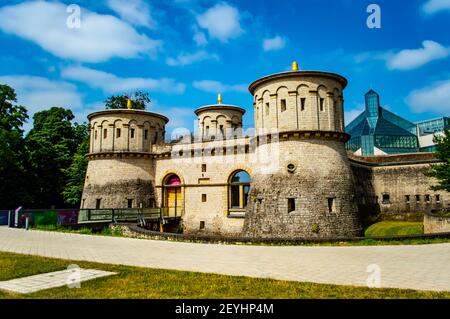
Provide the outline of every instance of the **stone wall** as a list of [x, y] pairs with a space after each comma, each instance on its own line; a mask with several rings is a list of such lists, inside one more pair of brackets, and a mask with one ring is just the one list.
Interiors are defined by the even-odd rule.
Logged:
[[81, 208], [96, 208], [98, 198], [100, 201], [100, 208], [128, 208], [128, 200], [132, 200], [132, 207], [137, 208], [142, 204], [143, 208], [151, 207], [155, 199], [154, 170], [154, 163], [152, 159], [147, 156], [140, 157], [124, 154], [120, 155], [109, 154], [111, 156], [91, 157], [88, 166], [82, 198]]
[[97, 112], [89, 115], [90, 125], [90, 153], [115, 152], [150, 152], [153, 144], [160, 144], [164, 142], [165, 126], [167, 120], [164, 116], [154, 113], [138, 110], [106, 110], [108, 111]]
[[[252, 237], [294, 238], [299, 237], [334, 237], [357, 236], [363, 234], [354, 197], [354, 186], [353, 175], [345, 153], [344, 142], [329, 140], [295, 140], [279, 141], [279, 166], [276, 172], [266, 173], [262, 170], [258, 170], [254, 175], [244, 227], [244, 235]], [[295, 171], [289, 171], [289, 165], [294, 165]]]
[[432, 191], [431, 186], [436, 185], [437, 181], [425, 175], [431, 164], [437, 163], [432, 154], [406, 154], [368, 159], [351, 156], [352, 170], [355, 176], [356, 186], [356, 196], [360, 213], [366, 226], [381, 220], [400, 220], [421, 221], [425, 212], [431, 209], [438, 209], [450, 206], [450, 193], [443, 191]]
[[380, 205], [377, 199], [377, 194], [374, 188], [373, 179], [373, 171], [371, 167], [351, 162], [351, 167], [354, 177], [355, 185], [355, 196], [356, 202], [363, 227], [366, 228], [380, 219], [380, 215], [381, 209]]
[[346, 83], [343, 78], [328, 74], [311, 72], [293, 72], [282, 75], [276, 75], [259, 80], [251, 86], [254, 96], [255, 128], [259, 130], [264, 130], [268, 132], [273, 129], [277, 129], [281, 132], [286, 131], [299, 130], [344, 131], [343, 90]]
[[[183, 224], [185, 233], [190, 234], [200, 233], [207, 234], [239, 235], [242, 231], [244, 219], [230, 216], [228, 199], [229, 181], [231, 174], [242, 169], [252, 176], [253, 172], [252, 161], [252, 155], [248, 147], [249, 139], [232, 139], [234, 140], [206, 142], [173, 146], [170, 158], [162, 156], [156, 160], [155, 176], [157, 206], [163, 206], [164, 190], [164, 180], [171, 174], [177, 175], [182, 181], [181, 190], [183, 194]], [[200, 225], [205, 228], [200, 230]], [[203, 196], [207, 198], [203, 202]]]
[[[213, 136], [217, 138], [225, 136], [231, 136], [235, 130], [242, 127], [242, 117], [245, 112], [245, 110], [235, 106], [227, 105], [216, 105], [212, 106], [206, 106], [199, 109], [195, 112], [198, 116], [198, 135], [208, 139]], [[222, 126], [222, 132], [220, 129]]]
[[[348, 237], [363, 235], [363, 227], [381, 219], [401, 219], [422, 216], [423, 212], [432, 208], [449, 207], [450, 193], [429, 191], [435, 181], [423, 175], [431, 163], [437, 162], [429, 156], [415, 154], [378, 158], [356, 158], [346, 154], [344, 144], [350, 137], [344, 133], [343, 91], [348, 82], [342, 77], [332, 73], [303, 71], [277, 74], [256, 81], [249, 87], [254, 96], [256, 137], [174, 144], [164, 144], [165, 125], [168, 119], [159, 114], [135, 110], [113, 110], [94, 113], [88, 116], [91, 123], [91, 150], [82, 200], [82, 208], [95, 208], [100, 200], [100, 208], [126, 208], [131, 203], [133, 207], [164, 207], [167, 177], [175, 173], [181, 180], [182, 208], [182, 223], [187, 234], [206, 234], [230, 236], [247, 236], [251, 238]], [[222, 106], [198, 110], [200, 131], [207, 125], [210, 129], [241, 125], [243, 109]], [[247, 207], [237, 212], [230, 209], [230, 176], [240, 170], [247, 171], [252, 180]], [[280, 134], [265, 135], [274, 131]]]
[[450, 233], [450, 216], [445, 217], [432, 214], [433, 213], [426, 213], [424, 217], [424, 232], [425, 234], [446, 233]]

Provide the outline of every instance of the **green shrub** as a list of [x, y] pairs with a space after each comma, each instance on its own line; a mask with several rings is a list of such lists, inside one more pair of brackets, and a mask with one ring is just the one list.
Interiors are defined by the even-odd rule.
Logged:
[[56, 225], [57, 223], [57, 215], [56, 211], [47, 211], [43, 212], [37, 212], [33, 213], [34, 217], [34, 221], [35, 225]]
[[32, 229], [48, 231], [53, 231], [58, 230], [58, 226], [54, 224], [46, 225], [42, 224], [38, 224], [34, 226], [33, 225]]
[[101, 235], [108, 236], [122, 236], [122, 232], [120, 228], [116, 227], [112, 228], [108, 227], [102, 228]]
[[320, 226], [317, 224], [313, 224], [311, 228], [311, 231], [316, 234], [318, 234], [320, 231]]
[[92, 234], [92, 229], [84, 227], [80, 229], [79, 229], [78, 233], [83, 234]]

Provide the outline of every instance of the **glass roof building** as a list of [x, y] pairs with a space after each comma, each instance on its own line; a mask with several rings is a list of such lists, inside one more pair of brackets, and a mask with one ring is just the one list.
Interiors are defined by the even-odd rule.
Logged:
[[435, 119], [420, 122], [416, 123], [418, 130], [419, 137], [420, 136], [424, 136], [426, 135], [433, 134], [444, 131], [444, 129], [446, 129], [450, 128], [450, 118], [448, 117], [443, 117]]
[[417, 133], [417, 125], [387, 110], [380, 105], [380, 97], [373, 89], [365, 94], [365, 111], [361, 114], [346, 127], [346, 132], [351, 135], [351, 139], [347, 142], [346, 147], [357, 155], [368, 156], [419, 152], [420, 148]]
[[433, 139], [434, 135], [442, 135], [444, 130], [450, 128], [450, 117], [442, 117], [435, 119], [429, 120], [416, 123], [417, 127], [417, 133], [419, 141], [420, 149], [421, 152], [436, 152], [436, 146]]

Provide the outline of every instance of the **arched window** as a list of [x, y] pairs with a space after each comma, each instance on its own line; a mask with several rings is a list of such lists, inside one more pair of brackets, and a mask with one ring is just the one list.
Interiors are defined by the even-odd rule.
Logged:
[[165, 186], [170, 187], [179, 186], [181, 185], [181, 181], [179, 177], [178, 176], [173, 174], [174, 175], [171, 175], [167, 178], [166, 179]]
[[244, 210], [247, 205], [251, 179], [250, 175], [246, 172], [241, 170], [233, 173], [230, 178], [229, 183], [229, 199], [230, 209], [235, 210]]

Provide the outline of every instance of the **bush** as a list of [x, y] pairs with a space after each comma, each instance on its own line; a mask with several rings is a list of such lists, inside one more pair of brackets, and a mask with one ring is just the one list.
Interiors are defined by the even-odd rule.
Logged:
[[101, 235], [108, 236], [122, 236], [122, 232], [120, 228], [116, 227], [112, 228], [108, 227], [102, 228]]
[[313, 224], [311, 230], [313, 233], [318, 234], [320, 230], [320, 226], [317, 224]]
[[37, 212], [33, 213], [34, 217], [34, 221], [35, 225], [56, 225], [57, 223], [57, 212], [55, 211], [47, 211], [43, 212]]
[[82, 228], [78, 231], [78, 233], [83, 234], [92, 234], [92, 229], [84, 227]]
[[58, 226], [54, 224], [48, 225], [42, 225], [38, 224], [34, 226], [33, 225], [32, 229], [48, 231], [53, 231], [58, 230]]

